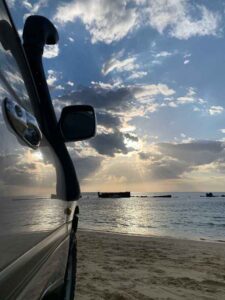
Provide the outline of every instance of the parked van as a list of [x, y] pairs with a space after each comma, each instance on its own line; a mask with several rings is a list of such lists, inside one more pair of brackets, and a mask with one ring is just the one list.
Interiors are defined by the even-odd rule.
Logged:
[[76, 265], [76, 234], [78, 219], [78, 206], [77, 201], [80, 196], [79, 185], [72, 161], [68, 153], [65, 142], [82, 140], [94, 136], [95, 132], [95, 113], [91, 106], [84, 105], [64, 107], [59, 122], [57, 120], [49, 92], [42, 64], [43, 49], [46, 44], [55, 44], [58, 40], [57, 30], [49, 20], [40, 16], [31, 16], [26, 20], [23, 35], [23, 45], [16, 30], [5, 2], [0, 0], [0, 148], [0, 300], [33, 300], [40, 299], [44, 300], [57, 299], [73, 300], [74, 296]]

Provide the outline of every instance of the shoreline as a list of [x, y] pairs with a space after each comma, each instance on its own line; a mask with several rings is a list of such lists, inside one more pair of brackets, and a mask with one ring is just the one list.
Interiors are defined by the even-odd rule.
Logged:
[[207, 299], [216, 300], [225, 299], [225, 243], [208, 243], [204, 241], [183, 240], [174, 238], [152, 237], [138, 236], [83, 230], [79, 229], [77, 236], [78, 242], [78, 258], [76, 299], [81, 300], [152, 300]]
[[78, 226], [78, 233], [79, 231], [83, 232], [87, 232], [102, 233], [115, 235], [128, 236], [134, 237], [153, 238], [159, 238], [166, 239], [170, 240], [171, 239], [187, 241], [203, 242], [208, 243], [217, 243], [221, 244], [225, 243], [225, 238], [224, 240], [218, 239], [214, 240], [202, 237], [200, 238], [188, 238], [182, 237], [168, 236], [160, 235], [146, 234], [130, 233], [126, 233], [113, 231], [101, 230], [85, 228], [79, 228], [79, 224]]

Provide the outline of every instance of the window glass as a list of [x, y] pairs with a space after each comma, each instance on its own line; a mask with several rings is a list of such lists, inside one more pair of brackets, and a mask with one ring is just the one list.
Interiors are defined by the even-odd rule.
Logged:
[[13, 45], [13, 51], [17, 52], [18, 58], [22, 54], [20, 49], [15, 38], [13, 29], [9, 20], [2, 2], [1, 1], [0, 6], [1, 15], [0, 13], [0, 23], [1, 39], [0, 48], [0, 79], [1, 83], [0, 90], [0, 95], [2, 98], [11, 95], [15, 101], [16, 101], [25, 108], [30, 111], [31, 109], [30, 101], [28, 95], [22, 76], [17, 63], [11, 51]]

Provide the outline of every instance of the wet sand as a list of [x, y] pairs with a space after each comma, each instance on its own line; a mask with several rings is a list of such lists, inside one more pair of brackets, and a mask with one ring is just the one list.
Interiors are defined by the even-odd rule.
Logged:
[[77, 285], [76, 300], [130, 300], [163, 299], [167, 300], [172, 299], [205, 299], [220, 300], [225, 299], [225, 243], [216, 243], [157, 237], [145, 237], [96, 232], [82, 231], [78, 231], [78, 262]]

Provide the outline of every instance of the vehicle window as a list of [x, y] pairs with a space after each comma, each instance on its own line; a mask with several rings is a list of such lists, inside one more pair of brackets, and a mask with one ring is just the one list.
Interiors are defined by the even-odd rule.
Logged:
[[[5, 32], [4, 39], [3, 43], [0, 43], [0, 59], [1, 63], [0, 67], [1, 93], [1, 97], [6, 97], [7, 94], [13, 96], [18, 103], [31, 112], [31, 107], [30, 102], [27, 91], [22, 78], [21, 73], [18, 66], [16, 61], [11, 51], [4, 49], [3, 46], [7, 47], [7, 43], [10, 43], [10, 37], [7, 33], [7, 28], [11, 28], [10, 21], [5, 13], [5, 9], [2, 2], [0, 3], [1, 19], [1, 33]], [[18, 48], [18, 54], [21, 52]]]
[[[24, 61], [21, 57], [23, 56], [17, 36], [12, 29], [13, 28], [1, 0], [0, 3], [0, 74], [0, 134], [1, 138], [0, 149], [0, 167], [1, 171], [0, 178], [0, 192], [1, 196], [0, 203], [4, 205], [5, 198], [11, 200], [6, 204], [20, 207], [21, 203], [14, 203], [12, 199], [36, 199], [36, 205], [40, 204], [38, 199], [45, 199], [46, 208], [48, 198], [53, 205], [51, 198], [63, 198], [64, 184], [63, 176], [57, 186], [57, 181], [61, 176], [61, 167], [54, 151], [48, 143], [48, 142], [43, 134], [39, 149], [33, 149], [23, 141], [13, 129], [5, 114], [4, 99], [6, 98], [22, 107], [34, 117], [32, 109], [33, 101], [38, 100], [29, 98], [24, 79], [21, 74], [21, 66], [26, 69], [27, 65], [23, 65]], [[21, 230], [26, 218], [22, 219], [18, 224], [17, 230]], [[9, 230], [16, 230], [15, 225], [12, 226], [11, 222], [6, 222]], [[10, 217], [6, 214], [3, 214], [1, 221]], [[4, 35], [9, 30], [9, 36]], [[13, 45], [12, 50], [7, 48]], [[32, 203], [28, 209], [32, 209]], [[40, 226], [39, 221], [35, 225]]]

